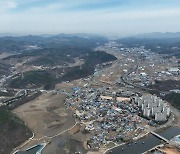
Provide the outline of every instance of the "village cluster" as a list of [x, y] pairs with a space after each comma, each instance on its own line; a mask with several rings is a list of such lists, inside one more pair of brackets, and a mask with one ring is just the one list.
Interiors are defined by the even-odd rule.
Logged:
[[[87, 140], [87, 144], [90, 149], [98, 149], [112, 142], [115, 143], [120, 143], [123, 141], [130, 141], [143, 135], [160, 124], [167, 122], [171, 114], [170, 106], [158, 96], [140, 91], [135, 88], [147, 88], [147, 86], [155, 84], [155, 80], [167, 80], [173, 78], [175, 79], [179, 77], [179, 68], [177, 68], [177, 61], [173, 59], [168, 59], [171, 61], [165, 66], [166, 61], [158, 55], [148, 51], [144, 47], [136, 48], [124, 48], [114, 42], [109, 42], [104, 46], [100, 46], [95, 50], [110, 51], [115, 51], [114, 56], [118, 52], [117, 56], [120, 55], [119, 60], [116, 62], [104, 64], [101, 66], [97, 66], [94, 75], [86, 80], [84, 85], [74, 87], [73, 92], [69, 93], [65, 102], [65, 105], [72, 108], [76, 120], [82, 124], [83, 132], [89, 134]], [[103, 70], [100, 68], [103, 67]]]
[[[100, 88], [92, 88], [91, 84], [86, 84], [82, 87], [74, 87], [73, 92], [68, 95], [65, 104], [67, 107], [71, 107], [73, 109], [76, 120], [80, 122], [84, 126], [82, 131], [90, 134], [87, 144], [90, 149], [97, 149], [104, 145], [108, 144], [109, 142], [113, 142], [118, 143], [122, 141], [129, 141], [136, 137], [138, 137], [146, 128], [149, 125], [155, 126], [157, 122], [161, 121], [162, 122], [166, 121], [170, 113], [169, 107], [161, 104], [161, 99], [155, 96], [151, 95], [138, 96], [138, 94], [133, 93], [133, 91], [131, 96], [129, 96], [129, 93], [122, 92], [121, 90], [113, 91], [112, 87], [104, 86]], [[160, 116], [159, 113], [166, 114], [166, 118]], [[151, 117], [152, 111], [153, 110], [155, 114], [155, 118]], [[148, 102], [154, 102], [155, 105], [149, 105]], [[145, 98], [148, 98], [146, 102]]]

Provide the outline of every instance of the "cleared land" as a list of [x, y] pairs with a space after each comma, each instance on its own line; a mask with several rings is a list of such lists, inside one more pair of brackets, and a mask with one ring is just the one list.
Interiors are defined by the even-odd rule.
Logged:
[[51, 92], [49, 93], [44, 93], [36, 99], [25, 104], [15, 109], [13, 112], [24, 121], [25, 121], [27, 125], [32, 131], [35, 135], [34, 139], [26, 146], [33, 144], [37, 142], [38, 143], [41, 139], [43, 140], [47, 140], [46, 136], [47, 137], [51, 137], [73, 126], [75, 122], [70, 109], [68, 110], [64, 107], [64, 103], [65, 95], [63, 94], [59, 94]]

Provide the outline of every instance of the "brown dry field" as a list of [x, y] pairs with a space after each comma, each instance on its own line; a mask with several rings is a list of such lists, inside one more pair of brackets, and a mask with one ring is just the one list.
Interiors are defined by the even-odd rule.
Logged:
[[19, 118], [21, 118], [32, 131], [35, 135], [35, 139], [37, 139], [46, 136], [52, 136], [64, 131], [65, 130], [73, 126], [75, 122], [70, 109], [66, 109], [64, 105], [65, 94], [64, 96], [64, 94], [44, 93], [36, 99], [25, 104], [17, 108], [13, 111]]
[[178, 149], [172, 148], [161, 148], [163, 149], [159, 149], [166, 154], [179, 154], [180, 152], [180, 151], [176, 150]]

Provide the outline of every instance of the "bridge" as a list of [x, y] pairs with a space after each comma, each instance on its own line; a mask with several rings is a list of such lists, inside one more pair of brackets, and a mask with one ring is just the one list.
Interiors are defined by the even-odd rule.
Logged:
[[158, 138], [168, 143], [169, 143], [169, 140], [158, 134], [152, 131], [150, 133], [157, 137]]

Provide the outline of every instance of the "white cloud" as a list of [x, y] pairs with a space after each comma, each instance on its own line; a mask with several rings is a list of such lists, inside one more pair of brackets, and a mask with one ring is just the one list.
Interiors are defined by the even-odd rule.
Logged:
[[10, 9], [16, 8], [17, 7], [17, 3], [15, 1], [7, 0], [1, 0], [0, 3], [0, 12], [4, 12]]
[[[64, 9], [69, 1], [66, 4], [58, 2], [58, 3], [48, 5], [44, 7], [33, 7], [22, 12], [6, 13], [1, 13], [0, 16], [1, 21], [0, 26], [1, 27], [0, 32], [23, 33], [70, 33], [77, 33], [81, 32], [90, 33], [113, 34], [123, 34], [140, 33], [158, 31], [162, 32], [169, 31], [180, 31], [180, 21], [179, 23], [180, 15], [180, 9], [171, 8], [169, 9], [151, 9], [147, 10], [143, 9], [139, 10], [129, 10], [123, 11], [120, 9], [112, 10], [114, 9], [108, 9], [89, 11], [60, 11]], [[2, 7], [5, 10], [16, 7], [17, 5], [16, 3], [12, 3], [8, 5], [0, 2], [0, 11]], [[13, 2], [12, 0], [8, 2]]]

